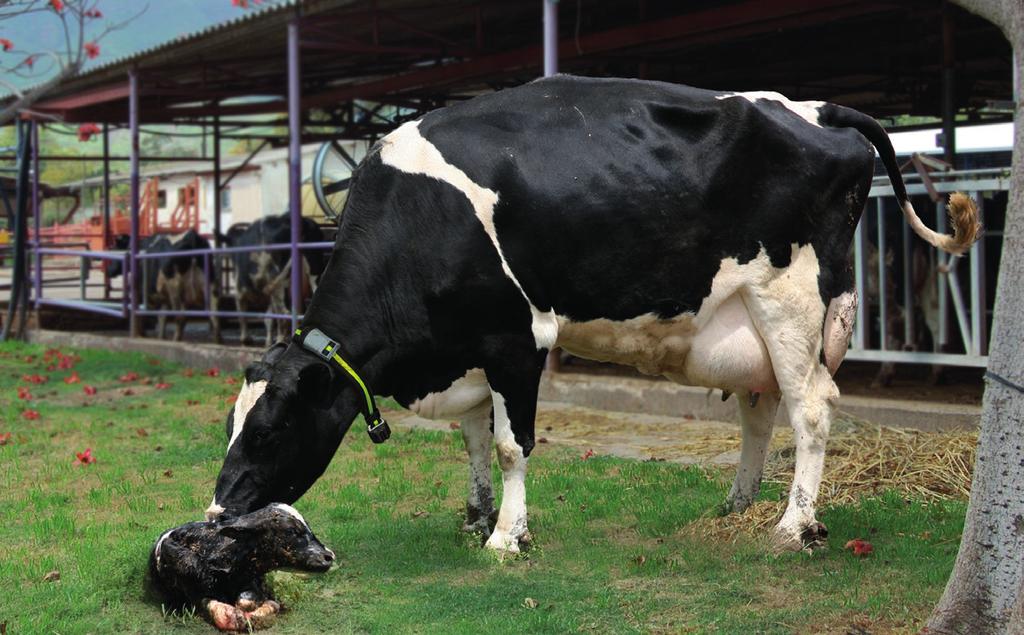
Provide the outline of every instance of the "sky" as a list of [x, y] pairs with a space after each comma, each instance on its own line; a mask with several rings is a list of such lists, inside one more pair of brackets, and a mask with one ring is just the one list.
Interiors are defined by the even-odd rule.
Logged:
[[[140, 13], [141, 15], [124, 28], [106, 35], [100, 43], [100, 54], [91, 64], [98, 65], [150, 47], [191, 32], [244, 15], [246, 10], [232, 5], [231, 0], [99, 0], [97, 5], [103, 16], [98, 23], [118, 23]], [[0, 21], [0, 38], [10, 39], [19, 50], [53, 50], [63, 48], [63, 31], [59, 21], [51, 12], [47, 11], [17, 18]], [[45, 77], [38, 75], [28, 79], [9, 76], [3, 78], [22, 87], [42, 82]], [[258, 7], [272, 4], [278, 0], [264, 0]]]

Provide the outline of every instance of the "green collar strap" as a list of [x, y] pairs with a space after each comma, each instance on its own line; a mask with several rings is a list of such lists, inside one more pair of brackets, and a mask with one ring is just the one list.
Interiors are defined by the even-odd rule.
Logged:
[[373, 443], [382, 443], [390, 437], [390, 430], [387, 423], [380, 414], [371, 391], [356, 371], [339, 353], [338, 343], [330, 338], [317, 328], [306, 329], [300, 328], [295, 331], [293, 341], [323, 359], [329, 364], [334, 364], [351, 382], [361, 394], [365, 402], [363, 412], [364, 417], [367, 424], [367, 431]]

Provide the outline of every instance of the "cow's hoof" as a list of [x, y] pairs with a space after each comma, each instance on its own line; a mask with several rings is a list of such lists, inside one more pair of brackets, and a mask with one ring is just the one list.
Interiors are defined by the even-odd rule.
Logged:
[[280, 610], [280, 605], [276, 602], [272, 600], [268, 600], [251, 612], [247, 612], [245, 616], [252, 629], [262, 629], [271, 627], [275, 619]]
[[217, 629], [224, 631], [244, 631], [248, 629], [248, 624], [244, 612], [235, 606], [215, 600], [210, 600], [206, 605], [206, 610], [211, 621]]
[[492, 510], [486, 514], [478, 508], [467, 505], [466, 518], [461, 530], [468, 533], [481, 534], [486, 538], [490, 536], [495, 526], [497, 517], [497, 510]]
[[773, 549], [777, 552], [796, 552], [805, 551], [809, 553], [827, 546], [827, 539], [828, 531], [825, 525], [815, 520], [811, 522], [799, 530], [777, 526], [774, 532], [772, 542]]
[[497, 553], [500, 557], [517, 555], [524, 549], [528, 547], [531, 538], [529, 532], [526, 531], [518, 537], [504, 532], [494, 531], [486, 541], [484, 547]]

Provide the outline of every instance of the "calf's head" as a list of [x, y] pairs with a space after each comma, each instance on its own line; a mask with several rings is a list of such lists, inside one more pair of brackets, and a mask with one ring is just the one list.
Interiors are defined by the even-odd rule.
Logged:
[[330, 367], [300, 347], [278, 344], [267, 351], [262, 360], [248, 367], [240, 393], [226, 420], [228, 451], [216, 483], [214, 499], [206, 512], [207, 519], [244, 514], [273, 502], [291, 503], [298, 499], [325, 470], [357, 412], [357, 403], [351, 391], [341, 391]]

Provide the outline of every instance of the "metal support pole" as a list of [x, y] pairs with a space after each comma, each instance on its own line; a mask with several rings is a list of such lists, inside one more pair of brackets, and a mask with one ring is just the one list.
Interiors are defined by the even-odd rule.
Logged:
[[903, 278], [903, 304], [905, 308], [904, 331], [904, 348], [916, 349], [916, 329], [913, 297], [914, 293], [913, 284], [913, 246], [911, 234], [912, 230], [909, 223], [901, 222], [902, 228]]
[[[985, 239], [983, 235], [973, 246], [969, 252], [970, 262], [971, 288], [971, 352], [975, 355], [985, 355], [987, 351], [987, 299], [985, 263]], [[970, 196], [976, 201], [979, 212], [979, 221], [984, 223], [984, 199], [979, 192], [971, 192]]]
[[[103, 204], [102, 215], [103, 249], [107, 249], [112, 244], [110, 222], [111, 209], [110, 190], [110, 167], [109, 124], [103, 123], [103, 183], [102, 188]], [[104, 277], [104, 299], [108, 300], [110, 296], [110, 279], [107, 273], [107, 267], [106, 262], [103, 267]], [[122, 271], [122, 280], [125, 280], [126, 271]]]
[[858, 298], [856, 313], [856, 322], [854, 336], [854, 348], [862, 350], [867, 348], [868, 344], [867, 311], [868, 300], [866, 287], [867, 255], [867, 233], [865, 228], [867, 212], [865, 207], [855, 229], [854, 245], [855, 273], [855, 286]]
[[215, 115], [214, 120], [213, 149], [213, 166], [214, 198], [213, 205], [214, 217], [213, 221], [214, 233], [214, 244], [217, 248], [221, 246], [220, 237], [222, 235], [221, 216], [222, 211], [221, 204], [221, 161], [220, 130], [219, 115]]
[[[543, 64], [545, 77], [551, 76], [558, 73], [558, 0], [543, 0]], [[560, 354], [557, 347], [548, 352], [545, 364], [545, 369], [557, 373], [560, 369]]]
[[543, 37], [544, 59], [544, 77], [550, 76], [558, 73], [558, 0], [543, 0]]
[[128, 285], [129, 303], [129, 317], [130, 337], [141, 336], [141, 318], [136, 313], [140, 299], [137, 295], [138, 283], [138, 268], [137, 263], [140, 202], [140, 186], [139, 159], [140, 155], [139, 136], [139, 110], [138, 77], [136, 69], [131, 69], [128, 74], [129, 86], [129, 109], [130, 153], [130, 229], [128, 261], [129, 265], [128, 275], [124, 279]]
[[884, 216], [884, 201], [883, 197], [877, 197], [876, 202], [878, 252], [878, 276], [880, 349], [888, 350], [888, 324], [887, 320], [888, 314], [887, 273], [887, 252]]
[[301, 123], [299, 27], [298, 21], [293, 19], [288, 25], [287, 56], [288, 79], [289, 177], [289, 205], [291, 225], [291, 324], [293, 332], [297, 328], [301, 297], [300, 278], [302, 267], [300, 261], [299, 241], [301, 236]]
[[[948, 314], [949, 308], [949, 284], [950, 274], [944, 271], [951, 258], [943, 252], [936, 250], [936, 263], [939, 273], [937, 277], [938, 293], [938, 315], [939, 332], [937, 340], [934, 345], [935, 350], [939, 352], [946, 350], [949, 336]], [[943, 235], [947, 230], [947, 212], [946, 203], [942, 202], [936, 204], [936, 231]]]
[[41, 210], [39, 194], [41, 184], [39, 162], [39, 124], [33, 120], [31, 124], [32, 174], [32, 185], [31, 202], [32, 206], [34, 238], [33, 244], [33, 263], [32, 267], [34, 307], [38, 310], [39, 302], [42, 292], [42, 257], [39, 251], [41, 244]]
[[942, 104], [942, 110], [944, 145], [944, 160], [955, 168], [956, 141], [955, 122], [956, 109], [955, 102], [955, 25], [949, 3], [943, 2], [943, 63], [942, 86], [943, 93]]

